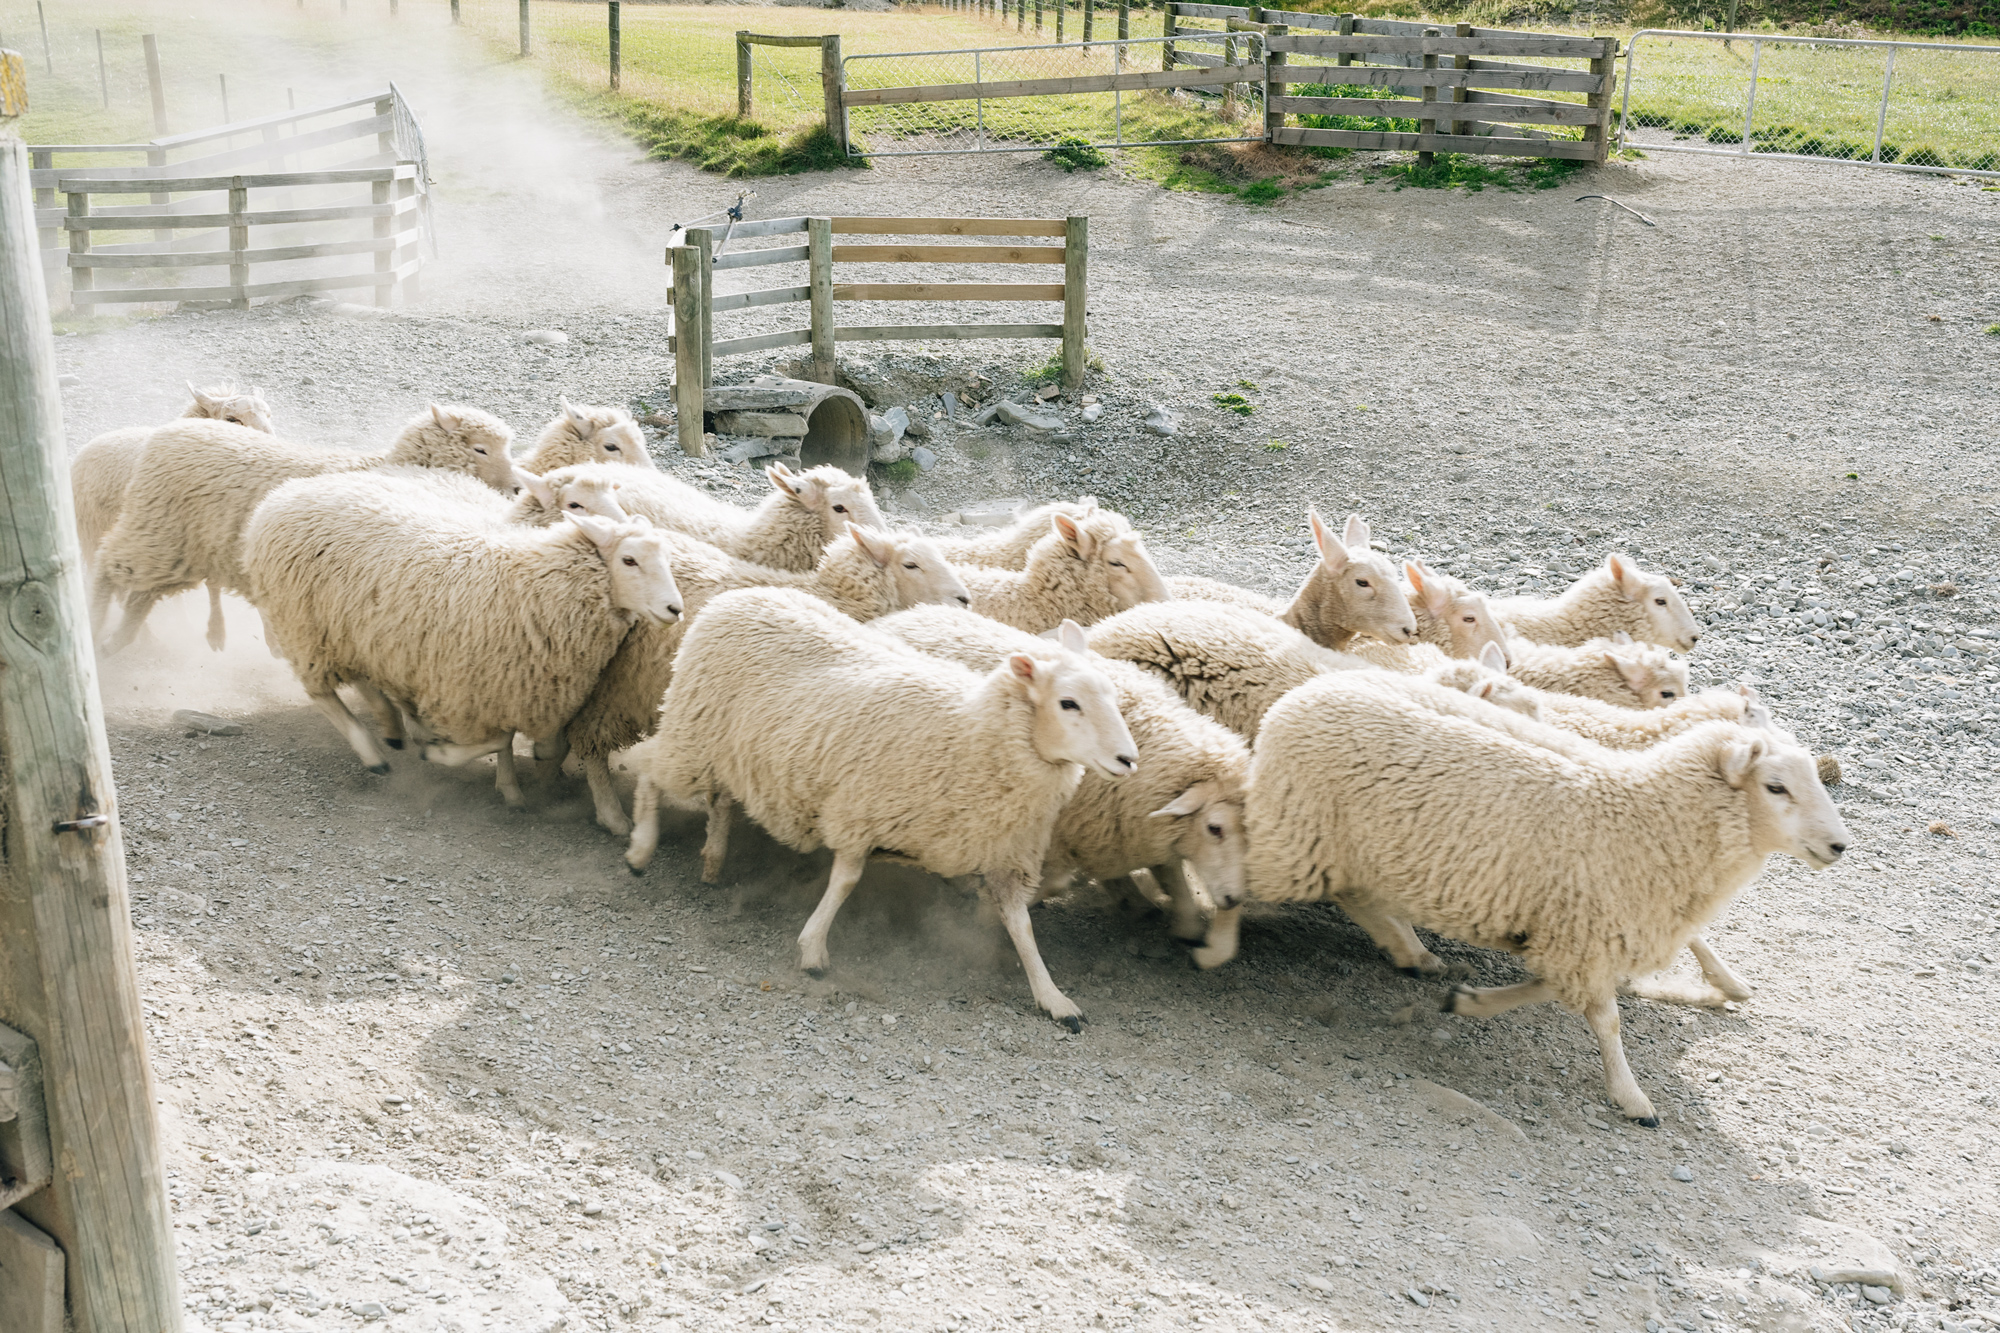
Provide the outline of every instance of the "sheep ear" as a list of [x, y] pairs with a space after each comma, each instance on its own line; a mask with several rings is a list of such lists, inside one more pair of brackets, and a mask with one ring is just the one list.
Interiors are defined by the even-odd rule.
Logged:
[[618, 525], [595, 515], [584, 515], [564, 511], [563, 516], [581, 530], [591, 542], [601, 550], [610, 546], [617, 537]]
[[1756, 763], [1768, 753], [1769, 744], [1762, 737], [1749, 737], [1729, 745], [1718, 757], [1718, 771], [1728, 785], [1740, 790], [1746, 786]]
[[1014, 677], [1024, 681], [1034, 680], [1038, 666], [1036, 659], [1028, 653], [1015, 653], [1006, 658], [1006, 665]]
[[1082, 628], [1072, 619], [1064, 619], [1058, 627], [1058, 641], [1064, 649], [1073, 653], [1083, 654], [1089, 651], [1085, 634]]
[[205, 410], [211, 409], [216, 400], [212, 399], [190, 381], [185, 381], [186, 386], [195, 404]]
[[1628, 631], [1619, 630], [1614, 632], [1609, 638], [1612, 643], [1623, 646], [1631, 645], [1634, 641]]
[[462, 419], [458, 413], [434, 402], [428, 405], [430, 414], [435, 424], [444, 429], [450, 430], [459, 427], [462, 423]]
[[1654, 675], [1653, 669], [1643, 661], [1626, 658], [1614, 653], [1605, 653], [1606, 659], [1617, 670], [1621, 677], [1634, 692], [1643, 694], [1647, 687], [1653, 683]]
[[1089, 533], [1068, 515], [1058, 513], [1053, 516], [1052, 525], [1055, 534], [1080, 557], [1087, 558], [1092, 552], [1092, 543]]
[[766, 468], [766, 476], [777, 490], [793, 498], [799, 498], [799, 479], [782, 464], [773, 464]]
[[584, 411], [564, 397], [559, 397], [559, 405], [563, 414], [571, 424], [586, 433], [594, 427], [593, 421]]
[[1419, 562], [1408, 562], [1405, 567], [1405, 574], [1421, 602], [1435, 619], [1444, 619], [1451, 611], [1453, 598], [1451, 587], [1443, 580], [1433, 575]]
[[1370, 545], [1371, 533], [1368, 525], [1358, 513], [1348, 516], [1343, 535], [1343, 544], [1351, 550], [1365, 549]]
[[896, 555], [893, 541], [885, 534], [861, 527], [851, 522], [847, 526], [847, 531], [859, 547], [879, 566], [887, 567]]
[[1327, 528], [1315, 508], [1308, 507], [1309, 524], [1322, 560], [1332, 572], [1340, 572], [1349, 562], [1349, 552]]
[[1638, 571], [1616, 552], [1607, 555], [1606, 568], [1615, 584], [1628, 600], [1640, 600], [1645, 592], [1644, 582]]
[[553, 487], [541, 476], [516, 468], [514, 474], [516, 481], [523, 490], [546, 509], [557, 508], [557, 498]]
[[1492, 671], [1503, 673], [1508, 671], [1509, 665], [1505, 650], [1499, 643], [1490, 641], [1481, 648], [1478, 659], [1481, 665]]
[[1172, 801], [1159, 809], [1151, 812], [1151, 817], [1159, 818], [1164, 817], [1171, 818], [1184, 817], [1198, 813], [1206, 803], [1207, 794], [1203, 789], [1207, 784], [1198, 784], [1183, 792]]

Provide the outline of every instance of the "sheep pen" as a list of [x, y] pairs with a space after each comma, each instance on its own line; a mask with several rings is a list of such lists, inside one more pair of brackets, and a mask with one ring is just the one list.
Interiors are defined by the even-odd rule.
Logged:
[[[1351, 175], [1266, 209], [1020, 157], [908, 159], [764, 183], [763, 214], [925, 212], [1093, 217], [1094, 421], [1060, 400], [1061, 430], [970, 425], [970, 402], [1030, 397], [1044, 344], [840, 346], [840, 363], [877, 409], [920, 404], [932, 468], [870, 471], [884, 521], [948, 538], [948, 513], [1095, 497], [1131, 519], [1159, 568], [1289, 599], [1319, 558], [1302, 514], [1364, 515], [1392, 572], [1417, 559], [1486, 595], [1551, 597], [1614, 551], [1673, 578], [1702, 630], [1688, 663], [1695, 690], [1750, 681], [1781, 723], [1847, 771], [1831, 791], [1856, 840], [1835, 870], [1773, 865], [1703, 936], [1751, 994], [1709, 1009], [1622, 1000], [1623, 1048], [1662, 1125], [1630, 1127], [1603, 1098], [1589, 1028], [1550, 1006], [1476, 1020], [1440, 1012], [1446, 988], [1523, 981], [1507, 956], [1427, 936], [1449, 978], [1404, 978], [1335, 906], [1250, 906], [1234, 964], [1200, 973], [1151, 920], [1079, 892], [1031, 915], [1048, 970], [1091, 1019], [1074, 1037], [1034, 1012], [1011, 949], [965, 890], [900, 865], [873, 865], [832, 929], [826, 978], [796, 973], [793, 943], [831, 869], [741, 826], [722, 883], [699, 884], [699, 822], [671, 816], [647, 879], [627, 875], [578, 778], [521, 774], [527, 807], [503, 809], [483, 762], [452, 770], [395, 755], [387, 778], [364, 773], [232, 596], [228, 650], [208, 651], [200, 592], [154, 610], [144, 642], [101, 666], [190, 1326], [418, 1328], [931, 1328], [1184, 1329], [1585, 1328], [1924, 1328], [1996, 1313], [1992, 1134], [1996, 858], [1993, 522], [1991, 303], [1962, 276], [2000, 241], [1986, 195], [1959, 185], [1690, 158], [1614, 163], [1586, 190], [1395, 193]], [[430, 399], [475, 404], [510, 423], [522, 453], [564, 398], [629, 406], [662, 473], [747, 509], [772, 491], [763, 473], [681, 454], [647, 415], [668, 400], [659, 234], [731, 193], [725, 183], [639, 156], [533, 98], [513, 65], [487, 62], [444, 85], [482, 110], [481, 125], [427, 124], [454, 239], [425, 271], [426, 303], [378, 320], [313, 302], [167, 314], [57, 339], [70, 441], [175, 417], [187, 382], [260, 385], [287, 440], [375, 447]], [[413, 50], [398, 85], [436, 102], [444, 56]], [[242, 734], [191, 734], [184, 708], [240, 723]], [[801, 691], [768, 724], [810, 727], [814, 699]], [[1631, 198], [1661, 229], [1574, 195]], [[1357, 331], [1394, 328], [1392, 354], [1356, 349]]]

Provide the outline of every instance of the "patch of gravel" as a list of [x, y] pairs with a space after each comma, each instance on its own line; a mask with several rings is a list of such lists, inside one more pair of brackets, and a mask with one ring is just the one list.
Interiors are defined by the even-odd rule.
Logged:
[[[1962, 1329], [2000, 1324], [1995, 1179], [1996, 725], [1994, 502], [1996, 196], [1944, 180], [1661, 156], [1610, 167], [1559, 193], [1395, 193], [1350, 180], [1264, 210], [1011, 158], [880, 161], [873, 171], [762, 182], [754, 212], [1092, 216], [1093, 424], [1070, 402], [1058, 434], [960, 426], [927, 397], [983, 375], [1009, 396], [1052, 343], [867, 349], [860, 380], [928, 426], [937, 465], [906, 485], [878, 482], [898, 520], [933, 522], [969, 502], [1094, 492], [1141, 524], [1163, 566], [1284, 591], [1309, 567], [1303, 507], [1363, 511], [1393, 556], [1421, 556], [1495, 591], [1551, 590], [1613, 546], [1678, 575], [1707, 630], [1693, 663], [1702, 682], [1752, 678], [1810, 746], [1840, 756], [1855, 851], [1833, 872], [1776, 863], [1707, 936], [1759, 993], [1729, 1013], [1627, 1005], [1627, 1051], [1665, 1123], [1652, 1133], [1615, 1123], [1586, 1026], [1552, 1009], [1451, 1022], [1331, 907], [1256, 914], [1236, 965], [1199, 975], [1157, 933], [1085, 895], [1037, 914], [1049, 968], [1092, 1018], [1076, 1039], [1036, 1016], [1005, 943], [938, 881], [883, 866], [840, 919], [832, 981], [797, 975], [790, 946], [826, 868], [747, 836], [728, 885], [700, 888], [686, 825], [634, 882], [568, 778], [510, 815], [479, 770], [363, 774], [232, 604], [232, 650], [207, 655], [194, 613], [163, 612], [155, 651], [103, 668], [191, 1328], [1174, 1327]], [[543, 138], [573, 166], [565, 192], [494, 171], [470, 128], [433, 125], [448, 246], [417, 309], [377, 320], [306, 304], [160, 318], [58, 340], [71, 439], [176, 412], [181, 379], [259, 382], [297, 438], [372, 444], [430, 398], [474, 401], [531, 433], [557, 398], [666, 405], [664, 230], [723, 198], [727, 183], [635, 157], [551, 116]], [[655, 435], [667, 466], [748, 501], [765, 485], [751, 470], [681, 460]], [[180, 707], [243, 721], [237, 737], [187, 737], [167, 720]], [[1518, 977], [1508, 959], [1433, 942], [1485, 985]], [[1896, 1290], [1817, 1283], [1813, 1269], [1893, 1271]], [[475, 89], [405, 87], [477, 111]], [[1182, 418], [1171, 438], [1142, 426], [1154, 403]], [[1629, 199], [1658, 229], [1574, 193]]]

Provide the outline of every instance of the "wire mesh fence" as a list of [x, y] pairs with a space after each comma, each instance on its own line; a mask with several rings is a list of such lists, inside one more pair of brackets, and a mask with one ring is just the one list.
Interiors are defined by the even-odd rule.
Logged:
[[1803, 158], [1926, 171], [2000, 174], [2000, 46], [1641, 31], [1629, 43], [1620, 141], [1646, 129], [1666, 132], [1640, 140], [1650, 150]]
[[1188, 45], [1245, 67], [1244, 80], [1199, 90], [1206, 100], [1197, 100], [1189, 90], [1046, 92], [1010, 96], [1009, 84], [1084, 79], [1161, 70], [1163, 38], [851, 56], [845, 60], [848, 91], [918, 88], [935, 92], [931, 98], [850, 107], [850, 136], [866, 153], [888, 156], [975, 151], [1036, 151], [1068, 143], [1102, 148], [1202, 142], [1246, 141], [1263, 138], [1260, 104], [1263, 53], [1255, 34], [1178, 37], [1175, 45]]

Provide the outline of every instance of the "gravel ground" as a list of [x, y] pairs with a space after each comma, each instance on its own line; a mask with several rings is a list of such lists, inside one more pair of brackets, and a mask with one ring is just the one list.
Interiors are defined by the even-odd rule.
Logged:
[[[1551, 1009], [1450, 1021], [1332, 908], [1269, 909], [1248, 921], [1239, 962], [1201, 975], [1148, 924], [1084, 895], [1037, 914], [1049, 967], [1092, 1020], [1075, 1038], [1036, 1015], [1005, 942], [936, 880], [885, 866], [841, 916], [831, 980], [803, 979], [790, 945], [827, 867], [744, 836], [730, 884], [701, 889], [686, 826], [636, 882], [567, 778], [511, 815], [481, 769], [364, 774], [233, 605], [231, 651], [206, 653], [197, 606], [163, 607], [152, 648], [103, 665], [190, 1321], [211, 1329], [916, 1328], [1958, 1329], [2000, 1326], [1995, 1180], [1996, 760], [1994, 503], [1996, 196], [1934, 178], [1654, 156], [1546, 192], [1396, 193], [1353, 177], [1264, 210], [1014, 158], [882, 160], [873, 171], [760, 183], [754, 212], [1091, 216], [1096, 420], [1044, 435], [936, 420], [934, 395], [982, 374], [1009, 394], [1047, 345], [906, 346], [859, 360], [861, 387], [928, 422], [937, 465], [906, 485], [878, 482], [898, 519], [931, 520], [972, 501], [1095, 492], [1143, 525], [1163, 566], [1285, 589], [1308, 567], [1302, 507], [1363, 511], [1393, 555], [1422, 555], [1493, 590], [1551, 589], [1614, 546], [1678, 575], [1708, 628], [1694, 662], [1699, 681], [1754, 680], [1814, 748], [1841, 756], [1855, 852], [1821, 876], [1777, 862], [1708, 937], [1759, 993], [1726, 1013], [1626, 1004], [1626, 1049], [1665, 1123], [1655, 1132], [1617, 1124], [1585, 1024]], [[465, 81], [434, 65], [398, 76], [430, 124], [445, 249], [418, 308], [373, 320], [310, 304], [167, 316], [59, 340], [71, 441], [178, 410], [181, 379], [258, 382], [297, 438], [371, 443], [430, 398], [474, 401], [532, 431], [556, 398], [665, 404], [663, 233], [730, 190], [546, 114], [504, 68]], [[190, 738], [167, 721], [182, 706], [243, 720], [243, 736]], [[763, 484], [748, 469], [671, 462], [688, 475], [752, 499]], [[1486, 985], [1517, 978], [1510, 960], [1434, 944]], [[1816, 1282], [1813, 1269], [1887, 1272], [1889, 1288]], [[1152, 403], [1181, 416], [1171, 438], [1140, 427]], [[1632, 201], [1656, 228], [1576, 193]]]

